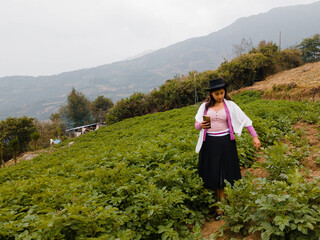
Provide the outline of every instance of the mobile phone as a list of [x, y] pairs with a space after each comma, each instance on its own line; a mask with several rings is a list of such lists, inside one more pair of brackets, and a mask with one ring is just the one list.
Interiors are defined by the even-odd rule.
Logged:
[[203, 115], [203, 120], [210, 123], [210, 117], [206, 115]]

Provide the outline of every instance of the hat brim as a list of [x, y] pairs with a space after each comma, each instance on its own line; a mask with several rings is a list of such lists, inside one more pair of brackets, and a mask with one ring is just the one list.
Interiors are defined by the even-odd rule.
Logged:
[[218, 85], [214, 87], [205, 89], [206, 91], [210, 91], [220, 89], [228, 86], [228, 84], [226, 83], [224, 84]]

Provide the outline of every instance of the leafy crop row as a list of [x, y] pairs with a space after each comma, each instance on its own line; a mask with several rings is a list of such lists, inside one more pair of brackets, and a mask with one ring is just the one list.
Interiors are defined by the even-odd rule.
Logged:
[[240, 232], [244, 234], [260, 231], [263, 240], [272, 239], [319, 239], [320, 235], [320, 220], [319, 216], [320, 208], [320, 189], [319, 187], [320, 179], [313, 182], [306, 182], [298, 171], [294, 169], [291, 173], [286, 175], [288, 178], [284, 181], [270, 181], [264, 178], [255, 179], [248, 175], [236, 183], [233, 188], [227, 186], [226, 191], [228, 198], [228, 202], [221, 203], [220, 207], [224, 210], [225, 214], [224, 218], [226, 222], [225, 228], [235, 232]]
[[[185, 108], [128, 119], [75, 139], [75, 143], [68, 149], [65, 144], [53, 154], [44, 154], [30, 161], [26, 161], [12, 167], [0, 170], [0, 239], [150, 239], [198, 239], [201, 235], [200, 230], [205, 218], [210, 216], [212, 207], [215, 202], [213, 191], [203, 188], [201, 179], [197, 176], [197, 155], [194, 151], [199, 132], [194, 127], [194, 116], [198, 107], [190, 106]], [[313, 112], [320, 111], [320, 104], [260, 100], [259, 93], [249, 92], [233, 97], [252, 120], [264, 146], [271, 145], [286, 134], [292, 134], [292, 123], [301, 120], [313, 122], [318, 120]], [[237, 140], [241, 164], [250, 167], [255, 156], [251, 135], [244, 130], [243, 136]]]
[[[248, 233], [253, 233], [259, 231], [263, 240], [276, 239], [320, 239], [320, 180], [319, 176], [314, 182], [309, 182], [303, 178], [301, 171], [305, 170], [300, 163], [302, 160], [310, 155], [310, 147], [307, 140], [303, 138], [304, 132], [299, 129], [286, 131], [287, 125], [280, 125], [283, 133], [287, 133], [282, 139], [290, 142], [290, 145], [275, 141], [273, 145], [268, 146], [263, 150], [265, 161], [262, 163], [254, 163], [254, 166], [262, 167], [268, 174], [267, 178], [263, 178], [255, 179], [252, 175], [248, 174], [240, 180], [232, 187], [230, 185], [226, 188], [227, 200], [218, 204], [225, 214], [224, 218], [226, 224], [222, 233], [228, 230], [246, 235]], [[275, 101], [279, 106], [275, 108], [283, 108], [284, 114], [275, 115], [274, 113], [267, 112], [267, 105], [263, 110], [258, 109], [252, 111], [264, 112], [261, 116], [272, 115], [272, 119], [285, 119], [292, 124], [301, 119], [307, 122], [312, 123], [319, 124], [319, 117], [318, 112], [312, 113], [312, 109], [317, 112], [319, 104], [315, 105], [306, 103]], [[309, 109], [309, 113], [305, 110]], [[300, 113], [296, 115], [293, 113]]]

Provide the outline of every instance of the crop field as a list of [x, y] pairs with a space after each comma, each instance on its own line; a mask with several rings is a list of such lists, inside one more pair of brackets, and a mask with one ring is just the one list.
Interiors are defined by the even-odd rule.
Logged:
[[[197, 176], [197, 166], [198, 156], [195, 152], [195, 147], [198, 137], [198, 131], [194, 127], [194, 118], [198, 106], [193, 106], [132, 118], [103, 128], [75, 139], [73, 146], [67, 147], [67, 142], [63, 143], [50, 154], [43, 154], [29, 161], [24, 161], [14, 166], [0, 169], [0, 239], [104, 239], [108, 240], [147, 239], [202, 239], [201, 227], [212, 214], [213, 207], [217, 205], [223, 209], [225, 225], [221, 233], [232, 232], [244, 234], [260, 231], [262, 239], [320, 239], [320, 180], [306, 181], [300, 170], [300, 161], [310, 155], [311, 147], [301, 139], [303, 132], [294, 130], [292, 126], [300, 121], [319, 126], [320, 103], [261, 100], [259, 92], [250, 91], [235, 95], [233, 99], [252, 120], [261, 142], [266, 161], [259, 164], [270, 174], [265, 178], [256, 178], [248, 174], [238, 181], [233, 188], [227, 187], [227, 201], [217, 203], [214, 192], [203, 187], [201, 179]], [[253, 146], [251, 135], [244, 128], [242, 138], [236, 138], [241, 165], [247, 168], [260, 163], [255, 163], [257, 154]], [[280, 140], [289, 139], [294, 144], [289, 146]]]

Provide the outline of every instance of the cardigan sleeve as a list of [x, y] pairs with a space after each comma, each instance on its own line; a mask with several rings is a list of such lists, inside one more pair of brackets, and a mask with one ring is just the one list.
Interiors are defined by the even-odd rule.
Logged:
[[253, 126], [252, 125], [247, 127], [246, 127], [248, 131], [249, 131], [253, 138], [258, 136]]
[[201, 130], [202, 129], [199, 122], [197, 121], [195, 121], [195, 128], [199, 130]]
[[203, 117], [205, 109], [205, 103], [202, 103], [199, 108], [197, 113], [195, 117], [195, 120], [200, 123], [201, 122], [203, 121]]

